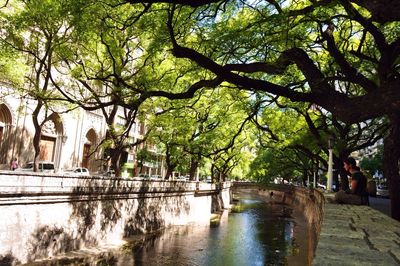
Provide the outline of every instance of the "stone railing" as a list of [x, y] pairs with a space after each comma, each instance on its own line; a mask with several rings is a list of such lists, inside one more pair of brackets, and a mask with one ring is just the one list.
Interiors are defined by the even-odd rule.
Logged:
[[123, 238], [140, 233], [149, 232], [173, 225], [186, 224], [192, 222], [209, 224], [212, 211], [228, 207], [231, 195], [229, 182], [218, 185], [203, 183], [171, 181], [135, 181], [127, 179], [115, 178], [85, 177], [50, 175], [43, 175], [34, 173], [0, 172], [0, 263], [5, 262], [12, 264], [24, 263], [87, 247], [113, 244], [118, 245], [124, 243]]

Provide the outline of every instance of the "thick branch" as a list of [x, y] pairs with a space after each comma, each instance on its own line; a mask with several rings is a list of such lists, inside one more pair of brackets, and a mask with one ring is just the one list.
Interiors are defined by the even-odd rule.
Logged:
[[323, 35], [326, 40], [328, 45], [327, 47], [330, 54], [335, 60], [335, 62], [339, 65], [341, 69], [343, 74], [353, 83], [358, 84], [363, 87], [366, 91], [376, 90], [377, 88], [376, 84], [367, 78], [363, 75], [356, 69], [350, 65], [342, 53], [340, 52], [335, 43], [333, 36], [326, 31], [325, 31]]

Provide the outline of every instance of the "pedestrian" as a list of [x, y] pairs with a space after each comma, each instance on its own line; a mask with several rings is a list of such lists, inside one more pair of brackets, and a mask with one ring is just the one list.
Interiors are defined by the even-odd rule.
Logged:
[[18, 167], [18, 162], [17, 158], [13, 158], [10, 164], [10, 167], [12, 171], [15, 171]]
[[350, 157], [344, 160], [344, 168], [351, 176], [351, 189], [338, 191], [335, 195], [335, 201], [338, 203], [346, 204], [361, 205], [366, 204], [368, 201], [367, 184], [367, 180], [363, 173], [361, 172], [359, 167], [358, 167], [354, 158]]

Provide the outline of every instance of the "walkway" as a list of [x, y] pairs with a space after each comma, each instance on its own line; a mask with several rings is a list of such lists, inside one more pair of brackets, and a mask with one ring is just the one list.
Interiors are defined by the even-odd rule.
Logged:
[[371, 197], [369, 198], [370, 206], [370, 207], [379, 211], [389, 216], [391, 216], [390, 204], [390, 200], [389, 198]]
[[400, 223], [385, 214], [388, 210], [387, 200], [378, 198], [371, 201], [371, 207], [364, 206], [342, 205], [326, 203], [323, 223], [314, 261], [313, 265], [396, 265], [400, 265]]

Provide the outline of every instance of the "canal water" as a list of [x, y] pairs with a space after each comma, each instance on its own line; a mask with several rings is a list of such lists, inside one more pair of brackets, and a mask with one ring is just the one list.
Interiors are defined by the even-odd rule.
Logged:
[[200, 266], [207, 265], [213, 266], [222, 265], [237, 266], [266, 265], [310, 265], [308, 245], [307, 225], [302, 215], [286, 205], [267, 203], [261, 198], [244, 194], [234, 196], [240, 200], [231, 212], [225, 211], [222, 215], [220, 224], [216, 226], [202, 226], [196, 225], [176, 227], [169, 229], [147, 241], [142, 245], [132, 250], [132, 261], [129, 265], [196, 265]]
[[287, 205], [267, 202], [263, 198], [247, 194], [235, 194], [236, 203], [232, 210], [223, 212], [219, 224], [175, 226], [162, 231], [137, 238], [133, 238], [124, 248], [114, 252], [108, 252], [90, 258], [70, 259], [39, 264], [29, 264], [34, 265], [102, 265], [128, 266], [132, 265], [159, 266], [240, 266], [273, 265], [311, 265], [308, 230], [307, 224], [300, 210], [296, 210]]

